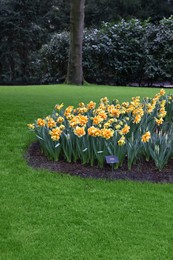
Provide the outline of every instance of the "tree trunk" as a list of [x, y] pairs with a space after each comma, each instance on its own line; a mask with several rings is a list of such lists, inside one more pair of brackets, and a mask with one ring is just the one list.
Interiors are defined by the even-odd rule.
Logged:
[[70, 24], [70, 42], [69, 59], [68, 63], [67, 80], [67, 84], [72, 84], [79, 85], [83, 84], [83, 78], [82, 57], [82, 48], [83, 40], [84, 20], [84, 14], [85, 0], [71, 0]]

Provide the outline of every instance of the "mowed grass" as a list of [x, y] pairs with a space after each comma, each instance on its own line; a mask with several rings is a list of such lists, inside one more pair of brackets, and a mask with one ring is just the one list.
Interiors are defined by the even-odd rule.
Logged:
[[[24, 157], [27, 147], [35, 139], [34, 134], [28, 131], [26, 124], [39, 117], [43, 117], [51, 113], [55, 104], [62, 102], [66, 105], [77, 105], [79, 101], [87, 102], [91, 100], [98, 101], [102, 97], [106, 96], [112, 100], [116, 98], [122, 101], [127, 101], [133, 96], [152, 96], [157, 93], [159, 89], [98, 86], [94, 85], [83, 87], [59, 85], [51, 86], [26, 86], [0, 87], [0, 175], [1, 187], [0, 206], [1, 210], [0, 215], [0, 259], [44, 259], [78, 259], [82, 260], [99, 259], [114, 259], [144, 259], [148, 260], [161, 259], [173, 259], [173, 184], [158, 184], [121, 181], [109, 181], [89, 179], [83, 179], [59, 173], [55, 174], [45, 170], [32, 169], [26, 162]], [[173, 93], [173, 90], [167, 91]]]

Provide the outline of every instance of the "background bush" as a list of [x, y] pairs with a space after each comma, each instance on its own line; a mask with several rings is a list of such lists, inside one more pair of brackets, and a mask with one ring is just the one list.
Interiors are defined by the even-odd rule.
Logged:
[[33, 66], [35, 67], [34, 72], [35, 70], [35, 75], [41, 83], [60, 83], [64, 81], [65, 79], [67, 68], [68, 55], [69, 43], [69, 35], [67, 32], [63, 32], [59, 34], [57, 34], [57, 33], [53, 35], [49, 43], [42, 46], [42, 47], [38, 53], [38, 56], [36, 55], [32, 65]]
[[[123, 20], [117, 24], [103, 23], [101, 29], [90, 29], [85, 31], [83, 50], [84, 58], [83, 56], [84, 75], [85, 79], [89, 82], [101, 84], [112, 84], [125, 85], [131, 82], [136, 82], [140, 84], [146, 83], [150, 85], [157, 81], [172, 81], [173, 73], [173, 54], [172, 43], [173, 37], [172, 33], [173, 27], [173, 17], [171, 16], [170, 18], [161, 20], [158, 25], [154, 25], [147, 20], [142, 22], [137, 19], [132, 19], [128, 22]], [[68, 57], [69, 37], [67, 32], [53, 35], [49, 43], [43, 46], [39, 52], [38, 70], [35, 70], [40, 77], [40, 82], [52, 82], [52, 83], [65, 81]]]
[[[169, 51], [172, 48], [167, 48], [167, 42], [171, 41], [170, 36], [172, 33], [171, 25], [172, 21], [168, 19], [158, 25], [160, 20], [173, 14], [173, 0], [159, 0], [144, 0], [116, 0], [86, 0], [85, 17], [85, 27], [87, 29], [85, 41], [88, 48], [84, 48], [86, 53], [84, 62], [85, 68], [85, 76], [88, 81], [102, 83], [114, 84], [117, 82], [123, 84], [129, 76], [131, 71], [136, 73], [138, 81], [140, 74], [142, 79], [149, 77], [150, 83], [161, 74], [162, 78], [170, 78], [170, 72], [172, 69], [169, 61], [165, 63], [163, 59], [160, 60], [160, 56], [153, 58], [152, 41], [150, 46], [152, 51], [148, 51], [148, 58], [145, 62], [146, 55], [138, 61], [139, 56], [134, 58], [134, 52], [133, 43], [137, 48], [137, 54], [145, 45], [141, 38], [143, 33], [140, 29], [140, 21], [128, 19], [136, 18], [142, 20], [150, 18], [151, 23], [153, 23], [147, 35], [157, 33], [158, 26], [163, 27], [160, 36], [158, 30], [158, 40], [166, 43], [165, 50], [169, 57]], [[34, 1], [30, 0], [0, 0], [0, 33], [1, 37], [0, 44], [0, 85], [26, 84], [53, 83], [61, 82], [64, 78], [66, 73], [66, 67], [61, 70], [62, 62], [62, 58], [58, 51], [62, 49], [59, 45], [61, 40], [56, 44], [55, 39], [59, 40], [59, 32], [64, 37], [63, 31], [69, 31], [70, 23], [70, 0], [51, 0], [47, 1], [43, 0], [38, 0]], [[58, 47], [55, 51], [56, 59], [49, 45]], [[107, 62], [107, 55], [109, 48], [111, 52], [111, 60]], [[135, 40], [141, 42], [136, 44], [133, 39], [129, 39], [131, 33]], [[105, 24], [98, 31], [90, 28], [100, 28], [104, 20]], [[132, 54], [129, 59], [127, 52], [133, 50]], [[100, 76], [101, 74], [108, 74], [108, 78]], [[66, 54], [63, 63], [67, 65]], [[93, 43], [94, 47], [90, 46], [90, 38]], [[119, 22], [123, 19], [130, 21], [128, 22]], [[136, 63], [140, 62], [136, 72]], [[54, 67], [58, 63], [57, 72]], [[61, 64], [57, 62], [57, 56]], [[101, 72], [96, 71], [98, 67]], [[93, 65], [96, 59], [97, 64]], [[160, 42], [158, 47], [157, 52], [160, 47]], [[134, 78], [130, 75], [130, 80]], [[125, 58], [122, 62], [121, 57]], [[127, 46], [124, 44], [127, 40]], [[95, 44], [98, 48], [96, 50]]]

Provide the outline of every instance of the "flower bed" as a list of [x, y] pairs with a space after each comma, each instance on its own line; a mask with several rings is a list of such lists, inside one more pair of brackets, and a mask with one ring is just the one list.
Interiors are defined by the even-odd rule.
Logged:
[[121, 166], [127, 157], [128, 169], [131, 169], [132, 165], [136, 163], [140, 160], [154, 160], [156, 167], [161, 171], [173, 154], [173, 95], [166, 95], [163, 89], [152, 98], [145, 98], [141, 101], [139, 96], [132, 98], [131, 102], [125, 102], [121, 103], [117, 100], [110, 102], [106, 97], [101, 99], [97, 107], [95, 102], [91, 101], [85, 105], [82, 101], [76, 109], [72, 106], [63, 109], [63, 104], [57, 104], [54, 109], [53, 114], [43, 119], [39, 118], [32, 124], [28, 124], [28, 127], [34, 131], [39, 142], [43, 153], [50, 159], [56, 161], [63, 159], [69, 162], [74, 162], [79, 161], [83, 164], [90, 164], [92, 167], [96, 162], [99, 167], [103, 167], [105, 163], [105, 155], [117, 155], [119, 162], [116, 167]]

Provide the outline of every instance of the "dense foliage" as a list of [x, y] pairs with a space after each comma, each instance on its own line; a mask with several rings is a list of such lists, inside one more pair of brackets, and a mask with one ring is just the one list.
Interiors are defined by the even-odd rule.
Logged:
[[[83, 56], [84, 77], [89, 82], [124, 85], [133, 82], [137, 82], [141, 84], [146, 81], [150, 85], [156, 81], [172, 81], [173, 77], [173, 55], [172, 42], [173, 38], [172, 34], [173, 28], [173, 17], [162, 19], [158, 25], [154, 25], [149, 21], [142, 22], [136, 19], [132, 19], [127, 22], [123, 20], [117, 24], [103, 23], [101, 29], [90, 29], [85, 31], [83, 49]], [[50, 42], [42, 47], [39, 53], [39, 59], [35, 60], [40, 64], [35, 71], [40, 77], [41, 82], [60, 82], [65, 80], [68, 56], [69, 37], [67, 31], [59, 34], [54, 34]]]
[[52, 8], [52, 6], [55, 0], [47, 1], [35, 0], [37, 1], [27, 0], [7, 0], [9, 1], [0, 0], [0, 33], [1, 37], [0, 48], [0, 82], [9, 84], [14, 83], [25, 83], [32, 82], [33, 80], [32, 56], [40, 49], [44, 41], [48, 40], [47, 33], [50, 29], [49, 18], [50, 14], [49, 12]]
[[[38, 0], [34, 1], [28, 0], [0, 0], [0, 84], [17, 84], [40, 83], [50, 78], [50, 82], [57, 82], [61, 81], [59, 66], [57, 72], [52, 72], [50, 66], [45, 68], [45, 63], [41, 64], [45, 48], [45, 44], [51, 45], [50, 40], [55, 38], [54, 34], [69, 30], [70, 1], [66, 0], [56, 0], [44, 1]], [[86, 0], [85, 17], [85, 28], [97, 28], [103, 21], [115, 24], [123, 18], [127, 19], [134, 18], [146, 19], [151, 16], [151, 21], [157, 25], [158, 21], [164, 17], [168, 17], [172, 14], [173, 8], [173, 1], [161, 0], [158, 5], [158, 0], [125, 0], [121, 1], [107, 0]], [[93, 29], [88, 29], [87, 38], [93, 38], [93, 42], [98, 43], [94, 35], [103, 41], [98, 44], [103, 44], [102, 51], [104, 57], [103, 48], [106, 52], [106, 35], [104, 38], [100, 30], [96, 33]], [[98, 50], [93, 49], [89, 50], [84, 47], [86, 51], [85, 57], [90, 57], [86, 61], [86, 78], [93, 80], [93, 75], [90, 75], [90, 69], [93, 65], [88, 64], [92, 52], [95, 57]], [[160, 56], [155, 61], [151, 63], [149, 70], [151, 75], [153, 64], [157, 64], [159, 59], [160, 67], [164, 62], [160, 63]], [[44, 67], [46, 71], [46, 77], [40, 76], [40, 69]], [[99, 62], [98, 68], [104, 71], [105, 67]], [[110, 33], [117, 33], [110, 25]], [[169, 32], [165, 39], [161, 39], [166, 42], [170, 37]], [[166, 61], [164, 67], [169, 66]], [[104, 82], [103, 79], [96, 79], [99, 81]], [[89, 39], [84, 40], [89, 44]], [[119, 44], [124, 40], [120, 39]], [[163, 32], [160, 38], [163, 38]], [[149, 63], [151, 58], [147, 59]], [[39, 57], [41, 51], [41, 59]], [[157, 42], [160, 41], [158, 37]], [[101, 53], [99, 50], [99, 57]], [[169, 57], [169, 50], [167, 54]], [[162, 48], [160, 45], [158, 48]], [[65, 75], [63, 71], [63, 77]], [[126, 77], [126, 72], [124, 76]]]
[[135, 0], [96, 0], [98, 1], [92, 0], [88, 0], [86, 7], [86, 26], [95, 25], [99, 24], [103, 21], [108, 22], [113, 22], [118, 21], [122, 19], [127, 19], [136, 18], [144, 20], [150, 17], [153, 22], [156, 22], [160, 20], [164, 17], [169, 17], [173, 12], [173, 1], [171, 0]]
[[57, 104], [52, 114], [43, 119], [39, 118], [32, 124], [28, 125], [30, 129], [33, 129], [41, 146], [42, 152], [51, 159], [57, 161], [64, 158], [67, 162], [74, 162], [79, 161], [85, 164], [89, 163], [92, 167], [96, 162], [100, 167], [103, 167], [106, 155], [114, 155], [118, 156], [119, 162], [116, 166], [121, 166], [127, 157], [128, 167], [131, 170], [131, 166], [141, 159], [154, 160], [156, 167], [161, 171], [168, 161], [173, 155], [173, 138], [172, 134], [173, 128], [173, 95], [166, 95], [163, 89], [152, 98], [145, 98], [141, 101], [139, 96], [132, 98], [131, 102], [125, 102], [121, 103], [115, 99], [111, 104], [106, 97], [101, 99], [97, 107], [95, 102], [91, 101], [85, 105], [82, 101], [77, 108], [69, 106], [63, 111], [63, 104]]

